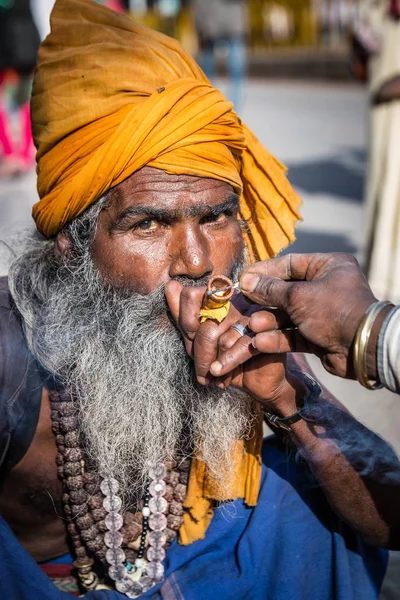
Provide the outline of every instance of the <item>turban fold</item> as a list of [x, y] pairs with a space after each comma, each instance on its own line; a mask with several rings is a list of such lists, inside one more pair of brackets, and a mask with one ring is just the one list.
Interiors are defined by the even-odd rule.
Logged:
[[[33, 133], [36, 146], [39, 201], [33, 208], [33, 215], [38, 229], [47, 237], [53, 236], [106, 192], [144, 166], [159, 168], [170, 174], [183, 174], [214, 178], [229, 183], [240, 196], [240, 215], [250, 223], [246, 241], [254, 258], [265, 259], [274, 255], [294, 240], [294, 226], [299, 217], [300, 200], [288, 182], [283, 165], [266, 150], [232, 110], [232, 105], [212, 86], [196, 63], [176, 41], [140, 25], [89, 0], [57, 0], [51, 16], [51, 32], [40, 48], [32, 95], [31, 112]], [[230, 485], [222, 490], [202, 461], [195, 456], [191, 468], [184, 520], [180, 533], [181, 543], [189, 543], [204, 536], [212, 514], [214, 501], [243, 497], [249, 506], [256, 505], [261, 468], [262, 414], [259, 408], [253, 434], [247, 441], [238, 441], [232, 452], [235, 476]]]
[[255, 259], [270, 258], [294, 240], [294, 226], [299, 217], [300, 200], [287, 180], [284, 166], [266, 150], [232, 110], [232, 105], [212, 86], [196, 63], [175, 40], [147, 28], [90, 0], [57, 0], [51, 16], [51, 32], [40, 48], [31, 102], [33, 134], [36, 146], [39, 201], [33, 208], [33, 216], [40, 231], [47, 237], [53, 236], [107, 191], [147, 164], [173, 174], [184, 174], [215, 178], [229, 183], [241, 197], [241, 216], [250, 223], [246, 241]]

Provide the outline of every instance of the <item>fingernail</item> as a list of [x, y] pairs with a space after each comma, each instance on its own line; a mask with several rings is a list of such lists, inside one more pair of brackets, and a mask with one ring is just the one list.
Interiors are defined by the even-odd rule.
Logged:
[[241, 277], [240, 282], [240, 288], [242, 291], [251, 292], [255, 289], [260, 279], [259, 275], [248, 273], [250, 274], [245, 274]]
[[222, 369], [222, 364], [218, 361], [216, 361], [211, 365], [210, 370], [214, 375], [218, 376]]
[[257, 349], [257, 347], [256, 336], [252, 338], [251, 341], [252, 346], [256, 349]]

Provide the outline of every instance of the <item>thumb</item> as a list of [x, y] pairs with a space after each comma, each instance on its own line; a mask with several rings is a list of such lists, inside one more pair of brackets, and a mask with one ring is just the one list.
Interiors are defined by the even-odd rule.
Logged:
[[288, 305], [289, 291], [292, 283], [286, 282], [278, 278], [247, 272], [240, 276], [239, 281], [241, 292], [249, 299], [257, 304], [275, 307], [286, 310]]
[[167, 303], [171, 312], [172, 316], [176, 323], [178, 323], [180, 315], [180, 297], [183, 287], [183, 285], [179, 282], [174, 280], [170, 280], [165, 287], [165, 292]]

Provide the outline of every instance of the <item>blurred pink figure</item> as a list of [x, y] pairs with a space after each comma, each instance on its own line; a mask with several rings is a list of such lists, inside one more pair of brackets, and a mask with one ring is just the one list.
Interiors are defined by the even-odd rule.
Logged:
[[[31, 76], [35, 67], [37, 50], [39, 45], [39, 35], [31, 14], [29, 0], [16, 0], [7, 7], [3, 7], [0, 13], [0, 153], [1, 157], [0, 168], [0, 177], [11, 177], [24, 172], [33, 167], [33, 145], [30, 121], [29, 96]], [[19, 141], [17, 142], [13, 139], [10, 115], [4, 104], [3, 98], [5, 75], [9, 71], [14, 71], [17, 76], [15, 94], [17, 98], [17, 116]]]

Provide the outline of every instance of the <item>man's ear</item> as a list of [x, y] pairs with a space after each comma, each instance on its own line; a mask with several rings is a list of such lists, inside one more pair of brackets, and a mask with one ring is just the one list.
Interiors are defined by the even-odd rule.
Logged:
[[72, 242], [69, 236], [64, 232], [59, 232], [56, 237], [56, 242], [55, 249], [57, 254], [65, 257], [70, 259], [72, 252]]

